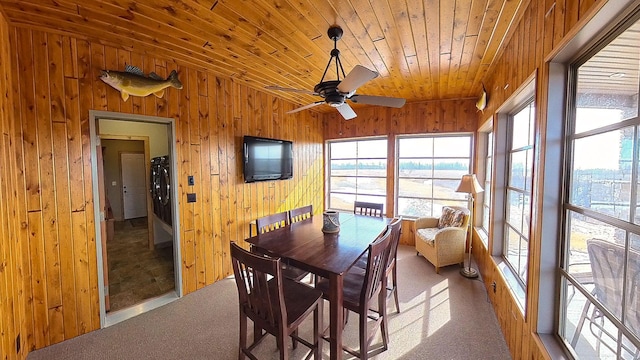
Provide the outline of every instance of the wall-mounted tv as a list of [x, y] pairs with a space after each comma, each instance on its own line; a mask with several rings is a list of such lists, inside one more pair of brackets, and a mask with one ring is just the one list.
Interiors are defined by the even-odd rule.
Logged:
[[248, 136], [244, 136], [243, 141], [243, 167], [244, 179], [246, 183], [261, 181], [285, 179], [289, 179], [293, 177], [293, 147], [291, 141]]

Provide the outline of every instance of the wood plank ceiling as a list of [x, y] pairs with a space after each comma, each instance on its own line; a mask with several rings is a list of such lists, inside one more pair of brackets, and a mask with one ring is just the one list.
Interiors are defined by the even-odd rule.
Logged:
[[[262, 88], [271, 85], [310, 90], [319, 82], [329, 59], [334, 42], [327, 37], [327, 29], [332, 25], [340, 25], [345, 32], [338, 44], [344, 68], [347, 74], [357, 63], [378, 72], [381, 76], [358, 88], [360, 94], [401, 97], [411, 101], [473, 97], [479, 96], [483, 78], [491, 66], [513, 23], [521, 17], [527, 0], [137, 0], [0, 0], [0, 7], [12, 25], [61, 32], [133, 50], [169, 58], [233, 78], [255, 88]], [[273, 90], [275, 95], [303, 105], [319, 100], [317, 96]], [[327, 105], [314, 108], [321, 111], [331, 110]]]

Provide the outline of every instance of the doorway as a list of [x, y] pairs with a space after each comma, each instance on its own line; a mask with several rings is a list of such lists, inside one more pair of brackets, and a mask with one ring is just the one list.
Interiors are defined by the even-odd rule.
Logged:
[[[181, 296], [179, 246], [177, 222], [173, 217], [168, 224], [157, 216], [154, 199], [156, 186], [153, 182], [152, 158], [161, 156], [168, 160], [166, 175], [168, 184], [175, 183], [175, 168], [170, 160], [175, 158], [174, 136], [175, 132], [173, 120], [160, 118], [95, 111], [91, 113], [92, 154], [95, 149], [94, 194], [96, 213], [96, 230], [99, 264], [99, 278], [101, 301], [101, 325], [105, 327], [172, 301]], [[173, 202], [175, 189], [170, 185], [164, 190], [169, 193], [165, 207], [174, 209], [178, 206]]]

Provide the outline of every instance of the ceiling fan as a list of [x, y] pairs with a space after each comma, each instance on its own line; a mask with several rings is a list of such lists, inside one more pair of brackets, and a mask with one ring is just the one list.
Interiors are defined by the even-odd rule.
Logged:
[[[343, 30], [338, 26], [333, 26], [328, 29], [328, 37], [334, 41], [334, 48], [330, 53], [331, 56], [320, 81], [315, 87], [313, 91], [275, 86], [267, 86], [266, 89], [294, 92], [319, 96], [324, 99], [295, 109], [286, 113], [294, 113], [314, 107], [325, 103], [337, 109], [346, 121], [355, 118], [356, 114], [346, 100], [356, 103], [401, 108], [405, 103], [406, 99], [380, 96], [360, 95], [355, 93], [358, 87], [375, 78], [380, 74], [360, 65], [356, 65], [347, 76], [346, 76], [339, 57], [340, 52], [337, 48], [337, 41], [343, 36]], [[337, 80], [324, 80], [328, 70], [334, 60], [336, 69]], [[343, 79], [340, 80], [341, 73]]]

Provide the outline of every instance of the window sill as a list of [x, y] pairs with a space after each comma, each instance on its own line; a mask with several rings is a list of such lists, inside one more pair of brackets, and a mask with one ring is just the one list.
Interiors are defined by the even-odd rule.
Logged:
[[566, 351], [561, 342], [556, 336], [549, 334], [537, 334], [540, 343], [547, 353], [551, 359], [558, 360], [571, 360], [575, 358], [567, 355]]
[[524, 312], [526, 300], [526, 290], [517, 279], [517, 277], [506, 263], [501, 257], [497, 257], [493, 256], [494, 260], [500, 272], [503, 276], [506, 283], [521, 312], [522, 316], [524, 316]]
[[487, 233], [483, 228], [479, 227], [474, 227], [474, 231], [475, 233], [484, 245], [486, 250], [488, 247], [488, 238], [489, 238]]

